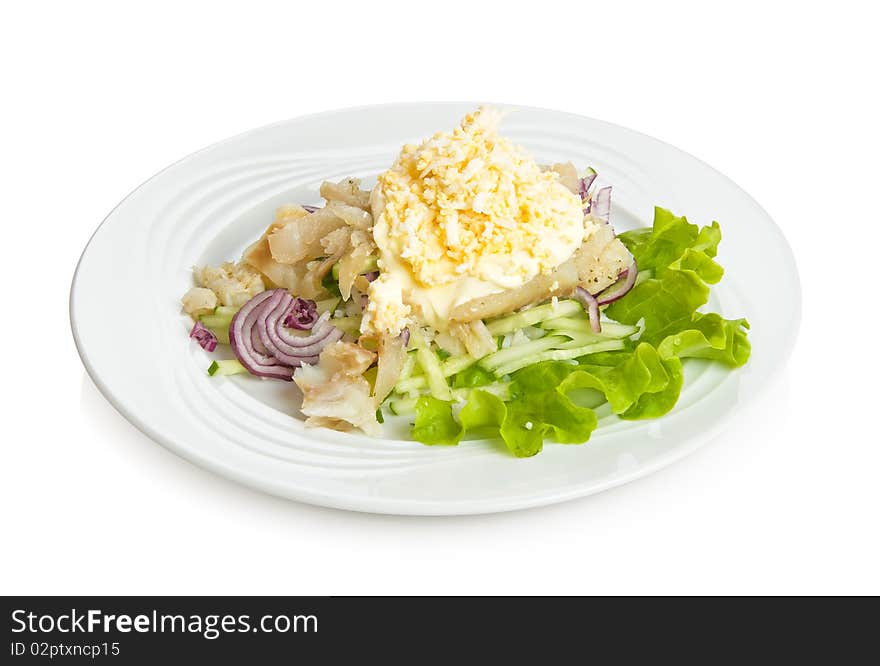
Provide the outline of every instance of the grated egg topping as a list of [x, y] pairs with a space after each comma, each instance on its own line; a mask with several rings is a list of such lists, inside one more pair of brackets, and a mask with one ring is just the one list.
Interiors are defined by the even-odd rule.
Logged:
[[453, 132], [440, 132], [420, 144], [405, 144], [393, 166], [380, 176], [371, 200], [374, 218], [373, 236], [380, 251], [380, 278], [371, 285], [363, 332], [400, 332], [410, 314], [442, 331], [447, 327], [446, 315], [453, 306], [474, 298], [521, 286], [540, 273], [548, 273], [570, 257], [592, 230], [584, 219], [582, 200], [559, 182], [558, 173], [543, 170], [524, 150], [498, 134], [500, 112], [483, 107], [465, 117]]

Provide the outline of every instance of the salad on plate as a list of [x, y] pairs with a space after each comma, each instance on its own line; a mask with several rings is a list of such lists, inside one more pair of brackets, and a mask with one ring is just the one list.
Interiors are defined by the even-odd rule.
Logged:
[[715, 259], [722, 232], [716, 221], [702, 228], [658, 206], [651, 226], [616, 235], [611, 223], [611, 187], [597, 187], [594, 169], [579, 173], [572, 163], [540, 165], [524, 150], [499, 134], [500, 112], [481, 106], [450, 132], [440, 132], [418, 144], [407, 144], [370, 191], [354, 178], [321, 184], [322, 206], [294, 204], [282, 207], [262, 236], [245, 250], [239, 261], [194, 268], [195, 286], [182, 297], [183, 309], [194, 321], [190, 335], [207, 353], [229, 344], [235, 359], [213, 361], [209, 375], [248, 374], [269, 380], [292, 381], [299, 387], [307, 425], [381, 435], [385, 417], [409, 418], [413, 439], [425, 444], [454, 446], [464, 438], [500, 438], [512, 454], [523, 458], [541, 452], [545, 442], [585, 443], [598, 425], [597, 409], [627, 420], [659, 418], [675, 406], [683, 385], [683, 360], [698, 358], [736, 368], [748, 362], [747, 321], [701, 310], [724, 271]]

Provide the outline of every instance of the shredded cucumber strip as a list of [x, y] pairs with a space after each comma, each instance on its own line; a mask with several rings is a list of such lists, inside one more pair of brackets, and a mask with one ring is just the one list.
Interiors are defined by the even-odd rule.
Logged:
[[228, 326], [222, 328], [206, 327], [210, 331], [214, 334], [218, 341], [218, 343], [228, 345], [230, 344], [229, 335], [229, 330]]
[[[365, 258], [360, 270], [358, 272], [360, 275], [378, 270], [378, 266], [377, 262], [378, 258], [376, 255], [370, 255]], [[338, 262], [332, 266], [331, 272], [333, 279], [339, 281], [340, 267], [340, 263]]]
[[[476, 359], [463, 355], [451, 357], [439, 362], [439, 369], [444, 379], [452, 376], [476, 363]], [[417, 375], [403, 377], [395, 387], [395, 391], [399, 393], [411, 393], [422, 390], [428, 386], [429, 376], [425, 374], [415, 374]]]
[[414, 413], [418, 399], [417, 397], [409, 398], [397, 397], [389, 400], [387, 404], [389, 411], [394, 415], [400, 416]]
[[199, 317], [199, 321], [207, 328], [228, 328], [232, 320], [232, 316], [212, 315], [203, 315]]
[[443, 400], [450, 400], [452, 394], [441, 369], [440, 360], [435, 352], [431, 350], [430, 345], [416, 328], [411, 331], [410, 343], [415, 347], [417, 361], [424, 373], [430, 393], [435, 398]]
[[583, 308], [579, 302], [570, 299], [560, 300], [556, 303], [548, 303], [507, 315], [487, 323], [487, 328], [493, 336], [502, 335], [523, 328], [537, 324], [547, 319], [571, 316], [584, 313]]
[[593, 332], [588, 320], [570, 317], [560, 317], [542, 322], [541, 327], [554, 333], [568, 333], [587, 334], [592, 336], [599, 340], [607, 339], [626, 338], [638, 332], [638, 327], [634, 326], [605, 321], [601, 322], [601, 333]]
[[[413, 414], [419, 397], [406, 397], [394, 395], [388, 402], [387, 405], [391, 413], [398, 416]], [[495, 383], [475, 388], [494, 394], [502, 400], [507, 400], [510, 398], [509, 385], [505, 383]], [[454, 389], [451, 391], [453, 400], [464, 401], [468, 399], [470, 391], [475, 389]]]
[[226, 320], [210, 315], [200, 317], [200, 321], [217, 339], [220, 344], [230, 344], [228, 333], [231, 320]]
[[226, 306], [217, 306], [212, 313], [199, 316], [200, 323], [213, 333], [220, 344], [229, 344], [228, 332], [232, 319], [239, 309], [238, 307]]
[[416, 370], [420, 370], [417, 365], [417, 352], [408, 352], [406, 355], [403, 366], [400, 373], [399, 381], [406, 379], [412, 376]]
[[554, 349], [534, 354], [528, 357], [517, 359], [495, 368], [492, 372], [498, 377], [508, 375], [527, 366], [544, 361], [558, 361], [575, 359], [594, 353], [619, 350], [625, 348], [625, 343], [621, 340], [608, 340], [606, 341], [571, 349]]
[[356, 336], [359, 332], [362, 318], [361, 316], [352, 316], [348, 317], [331, 318], [327, 322], [343, 331], [345, 333]]
[[559, 345], [566, 342], [566, 337], [554, 335], [538, 339], [515, 346], [500, 350], [481, 359], [478, 364], [487, 370], [492, 371], [502, 365], [523, 359], [527, 365], [534, 354], [555, 348]]
[[433, 397], [443, 400], [447, 400], [451, 399], [451, 392], [440, 367], [440, 363], [435, 353], [426, 347], [420, 347], [417, 351], [418, 362], [424, 370], [430, 392]]
[[341, 301], [341, 298], [337, 297], [331, 297], [323, 300], [316, 301], [316, 306], [318, 314], [323, 314], [328, 311], [332, 313], [337, 307]]
[[238, 360], [233, 359], [229, 360], [214, 360], [208, 369], [208, 373], [210, 376], [219, 375], [231, 375], [247, 373], [247, 370]]

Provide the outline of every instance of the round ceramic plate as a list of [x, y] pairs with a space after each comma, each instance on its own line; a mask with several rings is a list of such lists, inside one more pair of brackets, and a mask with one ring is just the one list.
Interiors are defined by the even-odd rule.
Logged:
[[[709, 308], [728, 317], [746, 316], [751, 323], [752, 359], [738, 372], [695, 361], [686, 363], [686, 385], [673, 412], [654, 421], [626, 422], [605, 414], [591, 440], [583, 445], [547, 444], [541, 454], [524, 460], [512, 457], [495, 441], [466, 441], [455, 447], [427, 447], [406, 439], [407, 423], [386, 422], [384, 439], [306, 427], [298, 410], [299, 396], [295, 385], [243, 376], [210, 378], [205, 371], [212, 358], [186, 337], [190, 323], [181, 313], [179, 299], [192, 284], [191, 266], [233, 259], [266, 228], [279, 204], [293, 202], [318, 204], [320, 182], [356, 175], [368, 183], [392, 163], [401, 145], [452, 127], [475, 103], [420, 103], [348, 109], [304, 117], [258, 129], [202, 150], [164, 170], [129, 195], [100, 226], [83, 253], [71, 289], [71, 318], [75, 340], [87, 371], [110, 402], [141, 431], [192, 462], [247, 485], [291, 499], [345, 509], [398, 514], [465, 514], [512, 510], [581, 497], [627, 482], [671, 463], [712, 438], [785, 362], [799, 322], [800, 290], [794, 259], [783, 235], [759, 205], [730, 180], [685, 152], [634, 131], [583, 117], [543, 109], [507, 107], [502, 133], [529, 149], [541, 163], [571, 161], [581, 168], [591, 165], [600, 173], [600, 183], [614, 185], [612, 222], [618, 231], [650, 224], [655, 203], [703, 224], [718, 220], [725, 235], [718, 256], [727, 273], [714, 289]], [[757, 298], [772, 283], [774, 299]]]

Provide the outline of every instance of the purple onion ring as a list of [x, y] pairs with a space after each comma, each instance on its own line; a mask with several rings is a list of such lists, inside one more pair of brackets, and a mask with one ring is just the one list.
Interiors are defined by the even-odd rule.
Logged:
[[289, 311], [283, 320], [284, 327], [300, 330], [311, 330], [318, 319], [317, 307], [314, 300], [294, 297]]
[[591, 200], [590, 214], [595, 218], [609, 223], [611, 207], [611, 186], [599, 189]]
[[262, 342], [274, 357], [289, 366], [298, 367], [304, 363], [312, 364], [316, 362], [320, 353], [325, 346], [342, 338], [343, 332], [328, 323], [329, 313], [325, 313], [317, 322], [309, 336], [296, 336], [283, 327], [282, 321], [292, 305], [293, 297], [284, 290], [275, 290], [279, 292], [277, 299], [273, 297], [266, 303], [264, 316], [257, 324]]
[[587, 175], [586, 177], [579, 179], [578, 193], [582, 201], [587, 201], [584, 209], [585, 214], [589, 213], [591, 208], [591, 202], [587, 200], [589, 196], [589, 190], [596, 178], [598, 174], [594, 172]]
[[315, 321], [311, 328], [311, 334], [306, 336], [293, 334], [285, 325], [294, 309], [302, 306], [301, 299], [293, 297], [285, 289], [275, 289], [258, 294], [245, 304], [233, 318], [230, 328], [230, 343], [237, 358], [252, 374], [291, 381], [294, 367], [317, 362], [321, 351], [329, 344], [342, 338], [344, 332], [329, 323], [329, 312], [323, 315]]
[[601, 333], [600, 315], [599, 308], [599, 304], [595, 297], [583, 287], [577, 286], [574, 291], [573, 295], [584, 307], [588, 313], [591, 329], [596, 333]]
[[258, 336], [256, 331], [257, 323], [263, 313], [263, 307], [273, 296], [276, 290], [259, 293], [242, 306], [232, 319], [229, 331], [230, 344], [236, 357], [249, 372], [257, 376], [281, 379], [287, 381], [292, 381], [293, 369], [284, 365], [278, 360], [268, 354]]
[[199, 345], [205, 350], [212, 353], [216, 348], [218, 341], [214, 333], [207, 328], [200, 322], [196, 322], [191, 331], [189, 337], [196, 340]]
[[597, 295], [596, 299], [599, 305], [606, 305], [615, 302], [627, 294], [634, 287], [638, 274], [638, 269], [635, 259], [631, 266], [620, 273], [618, 281]]

